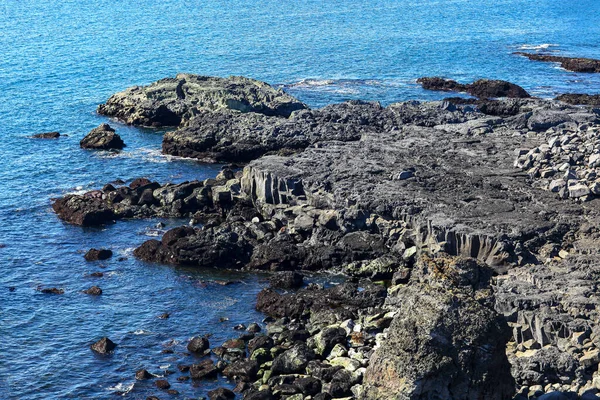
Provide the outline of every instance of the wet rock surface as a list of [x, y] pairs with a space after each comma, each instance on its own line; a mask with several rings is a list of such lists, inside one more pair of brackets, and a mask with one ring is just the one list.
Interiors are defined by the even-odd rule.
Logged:
[[263, 82], [243, 77], [220, 78], [187, 74], [179, 74], [174, 78], [166, 78], [145, 86], [136, 86], [113, 95], [103, 104], [98, 107], [98, 113], [118, 118], [128, 124], [146, 126], [177, 126], [186, 121], [203, 109], [214, 110], [227, 109], [242, 112], [250, 112], [287, 117], [294, 111], [306, 108], [304, 104], [282, 91], [278, 90]]
[[596, 73], [600, 72], [600, 60], [587, 58], [568, 57], [544, 54], [518, 52], [514, 54], [523, 56], [534, 61], [551, 62], [560, 63], [561, 67], [569, 71], [589, 73]]
[[479, 98], [485, 99], [490, 98], [501, 98], [505, 97], [512, 98], [527, 98], [531, 97], [523, 88], [515, 84], [506, 81], [481, 79], [470, 84], [461, 84], [453, 80], [439, 77], [425, 77], [417, 79], [417, 83], [422, 85], [424, 89], [442, 91], [465, 92]]
[[600, 105], [600, 95], [576, 94], [571, 93], [569, 94], [563, 94], [556, 97], [556, 100], [564, 102], [569, 104], [576, 105], [589, 105], [596, 106]]
[[106, 150], [115, 149], [119, 150], [126, 146], [121, 138], [109, 124], [101, 124], [101, 125], [89, 132], [80, 142], [80, 147], [85, 149]]

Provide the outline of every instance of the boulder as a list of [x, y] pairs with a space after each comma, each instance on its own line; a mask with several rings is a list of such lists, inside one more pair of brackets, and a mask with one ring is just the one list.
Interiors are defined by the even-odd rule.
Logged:
[[108, 150], [109, 149], [121, 149], [126, 146], [119, 135], [115, 133], [115, 130], [107, 124], [104, 123], [90, 131], [80, 142], [80, 147], [86, 149]]
[[555, 99], [562, 102], [569, 104], [576, 105], [583, 105], [600, 106], [600, 95], [596, 94], [595, 95], [583, 94], [579, 94], [570, 93], [566, 94], [562, 94], [556, 97]]
[[209, 400], [234, 400], [235, 398], [235, 393], [228, 389], [224, 388], [221, 387], [208, 392], [208, 394]]
[[93, 248], [89, 250], [88, 250], [84, 256], [85, 260], [88, 261], [93, 261], [104, 260], [108, 259], [112, 257], [113, 253], [110, 249], [97, 249]]
[[187, 346], [187, 350], [193, 353], [202, 354], [207, 350], [209, 349], [209, 340], [205, 337], [201, 337], [197, 336], [192, 338], [189, 342]]
[[62, 220], [76, 225], [87, 226], [92, 226], [103, 225], [111, 222], [116, 219], [116, 215], [112, 209], [104, 202], [99, 198], [92, 198], [75, 195], [68, 195], [58, 199], [52, 204], [52, 208]]
[[217, 375], [218, 369], [214, 364], [212, 360], [206, 359], [199, 363], [191, 365], [189, 369], [191, 379], [197, 379], [211, 378]]
[[256, 360], [239, 359], [232, 362], [223, 370], [223, 374], [229, 378], [233, 378], [247, 382], [250, 382], [256, 379], [256, 376], [259, 368], [258, 364]]
[[273, 360], [272, 369], [273, 375], [292, 374], [298, 373], [299, 374], [303, 374], [309, 362], [315, 358], [315, 354], [313, 350], [308, 347], [304, 344], [300, 343], [279, 355]]
[[84, 290], [84, 292], [85, 294], [97, 296], [102, 294], [103, 293], [101, 288], [97, 286], [93, 286], [88, 289]]
[[275, 288], [290, 289], [298, 288], [302, 286], [304, 281], [303, 275], [297, 272], [293, 271], [282, 271], [284, 272], [279, 272], [269, 278], [269, 282], [271, 287]]
[[98, 341], [91, 345], [90, 348], [95, 352], [101, 354], [107, 354], [113, 352], [117, 345], [107, 337], [103, 337]]

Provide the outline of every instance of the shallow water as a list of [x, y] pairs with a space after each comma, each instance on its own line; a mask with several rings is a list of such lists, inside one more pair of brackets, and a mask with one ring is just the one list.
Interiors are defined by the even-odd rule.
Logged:
[[[565, 91], [600, 93], [600, 75], [569, 73], [552, 64], [533, 62], [510, 53], [520, 49], [553, 51], [559, 54], [600, 58], [600, 3], [590, 0], [578, 1], [457, 0], [439, 1], [314, 1], [294, 2], [264, 1], [108, 1], [84, 2], [68, 1], [0, 0], [0, 222], [0, 348], [0, 399], [85, 398], [111, 398], [132, 386], [134, 370], [144, 367], [157, 374], [164, 366], [193, 361], [180, 355], [189, 336], [213, 332], [214, 345], [236, 335], [232, 326], [262, 319], [253, 309], [254, 298], [262, 285], [262, 276], [189, 270], [141, 263], [130, 256], [133, 248], [157, 233], [153, 228], [158, 220], [125, 221], [100, 229], [82, 229], [61, 223], [50, 210], [50, 198], [69, 192], [96, 188], [119, 177], [127, 181], [142, 175], [163, 182], [214, 177], [220, 167], [160, 155], [161, 132], [136, 129], [110, 121], [129, 146], [121, 153], [81, 151], [77, 143], [90, 129], [107, 120], [95, 114], [95, 107], [114, 92], [183, 71], [220, 76], [245, 75], [278, 84], [313, 107], [354, 98], [391, 102], [410, 99], [440, 99], [446, 94], [424, 91], [414, 82], [417, 77], [440, 75], [466, 82], [481, 78], [506, 79], [521, 85], [533, 94], [548, 97]], [[105, 334], [120, 345], [112, 357], [97, 357], [88, 349], [89, 344]], [[176, 383], [175, 376], [168, 381], [185, 396], [199, 396], [222, 382]], [[105, 246], [115, 250], [115, 257], [103, 263], [86, 263], [81, 253], [89, 248]], [[27, 138], [32, 134], [56, 129], [69, 137], [47, 141]], [[137, 384], [126, 398], [143, 398], [155, 392], [149, 383]], [[65, 288], [62, 296], [42, 295], [34, 289], [39, 285]], [[96, 298], [79, 293], [93, 284], [101, 286], [105, 294]], [[198, 283], [220, 278], [243, 282], [228, 286]], [[160, 353], [174, 339], [174, 354]], [[88, 278], [89, 272], [104, 271], [104, 278]], [[172, 314], [167, 321], [155, 318], [166, 311]], [[188, 221], [165, 221], [170, 227]]]

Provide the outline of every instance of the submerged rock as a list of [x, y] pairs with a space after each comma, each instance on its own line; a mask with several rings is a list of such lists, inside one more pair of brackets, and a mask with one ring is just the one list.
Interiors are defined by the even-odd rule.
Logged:
[[196, 336], [198, 337], [193, 337], [190, 341], [187, 346], [188, 351], [192, 352], [193, 353], [203, 353], [207, 350], [208, 350], [210, 346], [209, 341], [206, 337], [200, 337]]
[[113, 352], [117, 345], [107, 337], [104, 337], [89, 347], [95, 352], [101, 354], [107, 354]]
[[248, 112], [287, 117], [294, 111], [308, 108], [304, 104], [279, 89], [274, 88], [263, 82], [247, 78], [234, 76], [227, 78], [212, 77], [187, 74], [179, 74], [174, 78], [165, 78], [146, 86], [136, 86], [111, 96], [106, 103], [98, 106], [98, 113], [118, 118], [129, 124], [147, 126], [177, 126], [202, 110], [216, 110], [227, 109], [243, 112]]
[[89, 132], [80, 142], [80, 147], [86, 149], [96, 149], [100, 150], [117, 149], [121, 149], [126, 146], [119, 135], [114, 132], [116, 131], [107, 124], [101, 124], [101, 125]]
[[86, 290], [84, 290], [84, 292], [85, 294], [97, 296], [102, 294], [103, 292], [101, 288], [97, 286], [93, 286]]

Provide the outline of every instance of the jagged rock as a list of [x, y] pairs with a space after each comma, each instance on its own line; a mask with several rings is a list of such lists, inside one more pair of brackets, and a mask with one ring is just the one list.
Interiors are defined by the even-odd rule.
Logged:
[[145, 369], [141, 369], [137, 371], [136, 372], [135, 376], [136, 380], [145, 380], [152, 379], [154, 376], [146, 370]]
[[117, 345], [107, 337], [104, 337], [89, 347], [95, 352], [101, 354], [105, 354], [113, 352]]
[[96, 149], [100, 150], [117, 149], [121, 149], [126, 146], [119, 135], [114, 132], [116, 131], [107, 124], [101, 124], [101, 125], [89, 132], [80, 142], [80, 147], [86, 149]]
[[59, 217], [67, 222], [77, 225], [86, 226], [93, 226], [106, 224], [115, 220], [116, 216], [113, 210], [106, 205], [100, 198], [96, 198], [89, 196], [68, 195], [56, 200], [52, 205], [52, 207]]
[[577, 72], [596, 73], [600, 72], [600, 60], [595, 59], [567, 57], [542, 54], [520, 52], [514, 53], [523, 56], [535, 61], [553, 62], [560, 63], [562, 68], [570, 71]]
[[258, 371], [258, 364], [256, 360], [247, 360], [235, 360], [228, 366], [222, 371], [224, 375], [230, 378], [235, 378], [244, 381], [249, 382], [254, 380]]
[[506, 81], [481, 79], [470, 84], [461, 84], [455, 81], [438, 77], [426, 77], [417, 79], [417, 83], [420, 83], [424, 89], [431, 90], [451, 91], [460, 92], [466, 92], [474, 96], [485, 99], [490, 98], [498, 98], [502, 97], [517, 98], [527, 98], [531, 96], [523, 89], [519, 86]]
[[32, 138], [49, 139], [56, 139], [60, 137], [61, 136], [59, 132], [43, 132], [45, 133], [41, 133], [33, 135]]
[[218, 78], [188, 74], [179, 74], [174, 78], [165, 78], [146, 86], [136, 86], [115, 94], [108, 99], [106, 103], [98, 106], [98, 113], [119, 118], [129, 124], [147, 126], [176, 126], [202, 110], [217, 110], [226, 109], [287, 117], [294, 111], [305, 109], [306, 105], [280, 90], [275, 89], [266, 83], [243, 77]]
[[[493, 309], [476, 301], [475, 292], [482, 278], [473, 276], [473, 265], [467, 268], [461, 267], [462, 263], [433, 260], [422, 267], [424, 272], [416, 276], [411, 284], [403, 286], [397, 293], [397, 313], [387, 333], [387, 338], [372, 356], [364, 378], [366, 398], [407, 398], [416, 399], [447, 398], [476, 399], [511, 399], [514, 393], [514, 383], [505, 351], [510, 332], [506, 323]], [[463, 277], [456, 280], [456, 274]]]
[[199, 363], [191, 365], [189, 370], [190, 372], [190, 377], [197, 380], [199, 379], [210, 378], [216, 376], [218, 372], [218, 368], [214, 364], [212, 360], [206, 359]]

